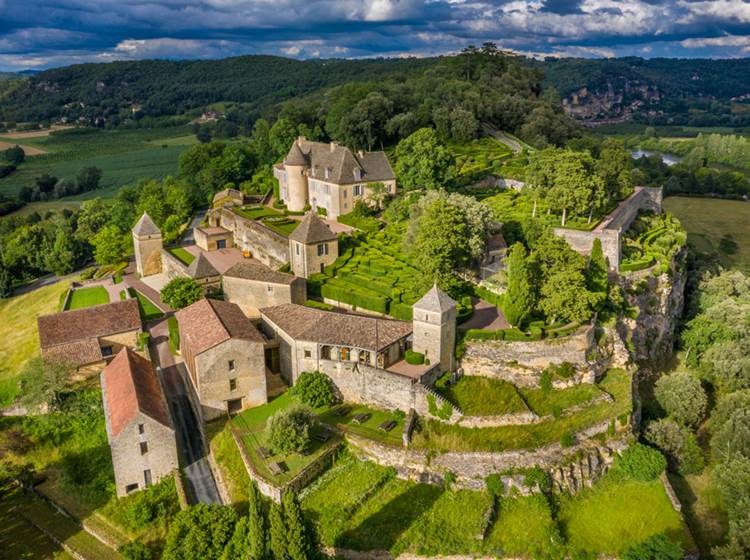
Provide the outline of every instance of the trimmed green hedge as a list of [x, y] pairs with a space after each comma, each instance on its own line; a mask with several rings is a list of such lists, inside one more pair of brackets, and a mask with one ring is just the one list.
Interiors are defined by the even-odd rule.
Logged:
[[405, 361], [412, 365], [421, 365], [425, 363], [425, 357], [423, 353], [418, 352], [408, 349], [405, 353]]
[[465, 340], [495, 340], [518, 341], [537, 341], [546, 338], [560, 338], [572, 334], [580, 327], [580, 323], [573, 323], [555, 328], [543, 328], [539, 326], [538, 322], [529, 326], [529, 332], [525, 333], [519, 329], [514, 327], [496, 330], [480, 329], [470, 329], [466, 331]]
[[374, 233], [379, 231], [383, 224], [377, 218], [366, 216], [359, 216], [352, 213], [340, 215], [336, 218], [338, 222], [370, 233]]

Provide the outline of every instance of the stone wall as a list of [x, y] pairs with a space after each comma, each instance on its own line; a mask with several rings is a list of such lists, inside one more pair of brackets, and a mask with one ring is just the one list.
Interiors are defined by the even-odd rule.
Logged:
[[573, 382], [591, 382], [595, 381], [596, 371], [588, 358], [590, 353], [596, 346], [594, 325], [585, 325], [573, 334], [564, 338], [525, 342], [517, 342], [490, 340], [485, 341], [467, 340], [465, 344], [465, 351], [460, 365], [465, 375], [472, 375], [503, 379], [518, 386], [531, 387], [538, 386], [542, 371], [551, 364], [561, 365], [565, 361], [575, 366], [579, 374]]
[[536, 467], [542, 468], [551, 474], [555, 487], [559, 490], [572, 489], [577, 490], [587, 485], [604, 473], [611, 463], [615, 454], [620, 452], [628, 445], [625, 439], [612, 440], [603, 445], [589, 439], [594, 432], [604, 433], [610, 424], [606, 422], [593, 426], [580, 434], [580, 443], [563, 450], [558, 443], [534, 450], [514, 450], [502, 452], [450, 452], [439, 454], [422, 449], [405, 448], [389, 446], [351, 434], [346, 434], [346, 438], [356, 455], [382, 465], [395, 468], [400, 478], [439, 485], [447, 472], [453, 473], [459, 486], [467, 488], [484, 489], [486, 477], [492, 474], [504, 474], [511, 480], [513, 471], [519, 472]]
[[619, 204], [617, 208], [611, 213], [592, 231], [582, 231], [563, 228], [554, 228], [555, 234], [566, 239], [573, 249], [580, 253], [588, 255], [591, 251], [595, 239], [600, 239], [604, 255], [608, 260], [611, 269], [618, 270], [621, 258], [621, 237], [642, 209], [657, 213], [661, 213], [663, 192], [661, 188], [637, 187], [629, 198]]
[[187, 266], [180, 260], [165, 249], [161, 249], [161, 253], [162, 273], [166, 275], [169, 280], [172, 280], [179, 277], [187, 277]]
[[226, 276], [221, 280], [226, 301], [239, 305], [245, 315], [252, 318], [260, 317], [259, 309], [284, 304], [293, 303], [303, 305], [306, 300], [306, 281], [302, 278], [295, 278], [290, 284], [272, 283], [264, 281]]
[[288, 238], [270, 229], [258, 222], [241, 216], [226, 207], [210, 212], [209, 221], [212, 226], [219, 226], [231, 231], [233, 235], [234, 245], [244, 251], [249, 251], [252, 256], [272, 268], [278, 268], [289, 261], [288, 248]]

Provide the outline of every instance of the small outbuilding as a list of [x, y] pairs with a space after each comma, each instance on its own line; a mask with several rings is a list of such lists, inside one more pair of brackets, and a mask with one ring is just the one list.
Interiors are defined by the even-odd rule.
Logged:
[[260, 316], [259, 309], [288, 303], [303, 304], [306, 300], [306, 279], [289, 274], [276, 271], [253, 259], [247, 259], [234, 265], [224, 273], [222, 280], [223, 292], [227, 301], [237, 304], [247, 316], [255, 318]]

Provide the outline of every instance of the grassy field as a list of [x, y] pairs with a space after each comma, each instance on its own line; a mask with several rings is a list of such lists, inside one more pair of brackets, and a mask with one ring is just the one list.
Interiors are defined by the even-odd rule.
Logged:
[[206, 434], [220, 471], [224, 483], [227, 488], [232, 504], [239, 509], [247, 508], [249, 477], [238, 448], [234, 440], [226, 420], [220, 419], [206, 425]]
[[518, 393], [514, 385], [506, 381], [475, 376], [462, 376], [457, 383], [443, 390], [447, 397], [461, 408], [466, 415], [473, 416], [479, 416], [500, 415], [513, 413], [528, 412], [528, 408]]
[[450, 554], [524, 558], [553, 558], [566, 556], [582, 557], [578, 552], [613, 555], [656, 533], [664, 532], [687, 548], [692, 544], [679, 515], [671, 506], [660, 481], [645, 484], [626, 480], [612, 480], [608, 477], [577, 495], [562, 497], [557, 519], [548, 500], [542, 495], [499, 499], [495, 521], [491, 524], [484, 540], [480, 539], [483, 518], [491, 503], [491, 497], [483, 491], [445, 489], [441, 487], [397, 479], [393, 470], [359, 460], [349, 453], [343, 453], [331, 468], [301, 494], [303, 511], [316, 527], [323, 545], [366, 551], [385, 550], [393, 554], [410, 553], [433, 557]]
[[717, 255], [721, 264], [727, 268], [739, 269], [746, 273], [750, 273], [750, 203], [739, 201], [704, 198], [680, 197], [669, 197], [664, 200], [664, 209], [679, 219], [683, 228], [688, 234], [688, 245], [698, 253]]
[[673, 509], [661, 482], [657, 480], [647, 483], [620, 479], [610, 474], [600, 481], [593, 487], [585, 489], [574, 497], [562, 497], [559, 515], [564, 535], [574, 549], [595, 553], [618, 555], [625, 551], [629, 544], [642, 541], [655, 533], [665, 533], [671, 540], [681, 543], [684, 549], [689, 550], [694, 547], [680, 514]]
[[540, 446], [559, 442], [564, 435], [578, 432], [607, 420], [618, 418], [628, 414], [632, 409], [631, 392], [631, 378], [625, 371], [612, 369], [596, 386], [613, 396], [614, 402], [599, 402], [569, 415], [565, 415], [534, 424], [518, 426], [505, 426], [486, 428], [468, 428], [430, 420], [424, 422], [421, 431], [414, 434], [413, 447], [432, 449], [438, 451], [503, 451], [513, 449], [534, 449]]
[[3, 342], [0, 346], [0, 405], [9, 405], [16, 396], [18, 376], [27, 360], [39, 354], [39, 345], [36, 316], [55, 313], [70, 284], [69, 282], [60, 282], [22, 295], [0, 300], [0, 338]]
[[259, 205], [252, 205], [233, 209], [233, 211], [239, 215], [252, 220], [258, 220], [264, 225], [283, 236], [289, 236], [296, 228], [299, 224], [299, 221], [286, 216], [283, 213], [268, 207]]
[[136, 297], [138, 301], [141, 318], [144, 321], [155, 319], [162, 317], [164, 314], [153, 302], [140, 292], [132, 288], [127, 289], [132, 297]]
[[102, 286], [92, 286], [94, 287], [80, 288], [72, 291], [70, 298], [66, 307], [66, 310], [71, 310], [89, 307], [109, 303], [109, 295], [106, 289]]
[[196, 142], [194, 136], [189, 135], [186, 127], [149, 130], [120, 130], [76, 129], [57, 132], [50, 135], [24, 139], [24, 143], [46, 151], [47, 154], [30, 157], [13, 174], [0, 180], [0, 194], [13, 195], [23, 186], [32, 186], [35, 178], [45, 173], [61, 178], [74, 179], [82, 167], [95, 166], [103, 170], [102, 189], [63, 199], [66, 201], [77, 201], [102, 196], [106, 197], [114, 195], [119, 188], [140, 178], [159, 178], [176, 173], [179, 155], [188, 146]]

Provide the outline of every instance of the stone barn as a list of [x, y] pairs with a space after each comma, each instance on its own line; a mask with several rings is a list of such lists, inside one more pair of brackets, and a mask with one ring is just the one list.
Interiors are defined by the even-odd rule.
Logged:
[[117, 496], [121, 497], [147, 487], [178, 469], [178, 458], [175, 434], [164, 395], [158, 378], [150, 361], [127, 348], [123, 348], [101, 374], [101, 382], [107, 434], [112, 456]]

